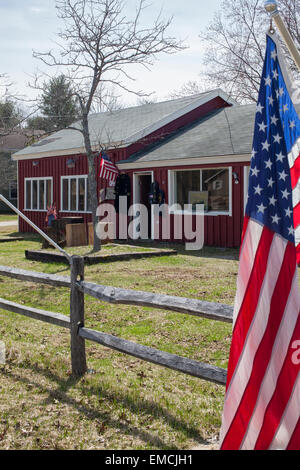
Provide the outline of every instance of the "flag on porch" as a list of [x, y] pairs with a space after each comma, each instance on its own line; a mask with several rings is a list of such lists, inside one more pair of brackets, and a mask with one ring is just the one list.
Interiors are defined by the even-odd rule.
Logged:
[[268, 35], [265, 61], [256, 112], [255, 129], [249, 181], [249, 189], [243, 233], [234, 312], [234, 322], [220, 440], [220, 450], [273, 450], [282, 449], [295, 450], [300, 448], [300, 298], [297, 271], [297, 253], [299, 259], [300, 205], [300, 146], [299, 91], [298, 106], [293, 89], [296, 85], [291, 81], [281, 53], [277, 37]]
[[114, 184], [118, 175], [119, 172], [116, 166], [112, 163], [107, 155], [102, 152], [100, 155], [101, 157], [99, 173], [98, 177], [105, 180], [109, 181], [110, 184]]

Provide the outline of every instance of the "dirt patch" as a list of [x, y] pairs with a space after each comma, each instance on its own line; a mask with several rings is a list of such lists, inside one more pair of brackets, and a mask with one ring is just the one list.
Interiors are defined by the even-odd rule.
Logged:
[[206, 451], [215, 450], [219, 450], [219, 448], [218, 444], [203, 444], [191, 450]]

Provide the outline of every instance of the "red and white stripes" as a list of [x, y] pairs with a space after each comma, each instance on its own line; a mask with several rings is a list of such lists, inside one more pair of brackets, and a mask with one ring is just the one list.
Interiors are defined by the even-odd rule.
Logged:
[[292, 189], [293, 193], [293, 201], [294, 219], [295, 237], [297, 253], [297, 259], [298, 265], [300, 262], [300, 139], [298, 139], [288, 156], [291, 176]]
[[107, 180], [111, 182], [115, 182], [119, 172], [115, 165], [111, 162], [102, 158], [100, 165], [99, 178], [102, 179]]
[[[228, 372], [227, 388], [224, 407], [221, 435], [221, 450], [282, 448], [283, 443], [289, 442], [293, 445], [293, 440], [298, 439], [298, 448], [300, 448], [300, 435], [295, 437], [300, 412], [299, 373], [300, 367], [292, 362], [292, 345], [295, 338], [300, 340], [300, 301], [294, 245], [253, 220], [249, 219], [245, 221], [244, 237], [241, 251], [237, 293], [234, 312], [234, 322], [233, 335]], [[293, 420], [288, 419], [293, 412]]]

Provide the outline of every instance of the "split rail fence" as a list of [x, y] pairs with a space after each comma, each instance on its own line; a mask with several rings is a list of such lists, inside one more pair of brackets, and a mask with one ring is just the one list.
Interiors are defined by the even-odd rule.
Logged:
[[84, 326], [85, 319], [84, 310], [84, 296], [89, 295], [101, 301], [117, 304], [136, 305], [181, 313], [223, 322], [231, 323], [233, 316], [233, 308], [227, 305], [207, 302], [199, 300], [112, 287], [92, 283], [84, 281], [84, 261], [82, 257], [72, 256], [70, 261], [71, 277], [66, 277], [28, 271], [4, 266], [0, 266], [0, 276], [7, 276], [18, 280], [49, 285], [56, 287], [70, 288], [70, 316], [60, 314], [29, 307], [5, 300], [0, 298], [0, 308], [12, 312], [68, 329], [70, 329], [72, 373], [77, 376], [83, 376], [87, 370], [85, 340], [89, 340], [104, 346], [149, 362], [202, 379], [222, 385], [226, 384], [227, 371], [221, 368], [138, 344], [109, 334], [89, 329]]

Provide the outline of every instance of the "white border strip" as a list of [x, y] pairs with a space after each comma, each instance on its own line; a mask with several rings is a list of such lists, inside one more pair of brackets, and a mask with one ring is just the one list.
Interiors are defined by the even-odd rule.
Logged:
[[291, 74], [287, 67], [286, 61], [283, 55], [282, 49], [280, 44], [279, 39], [276, 33], [267, 35], [272, 39], [275, 44], [277, 48], [277, 53], [279, 65], [281, 69], [283, 76], [289, 95], [297, 113], [300, 120], [300, 94], [299, 96], [300, 91], [294, 80], [292, 80]]

